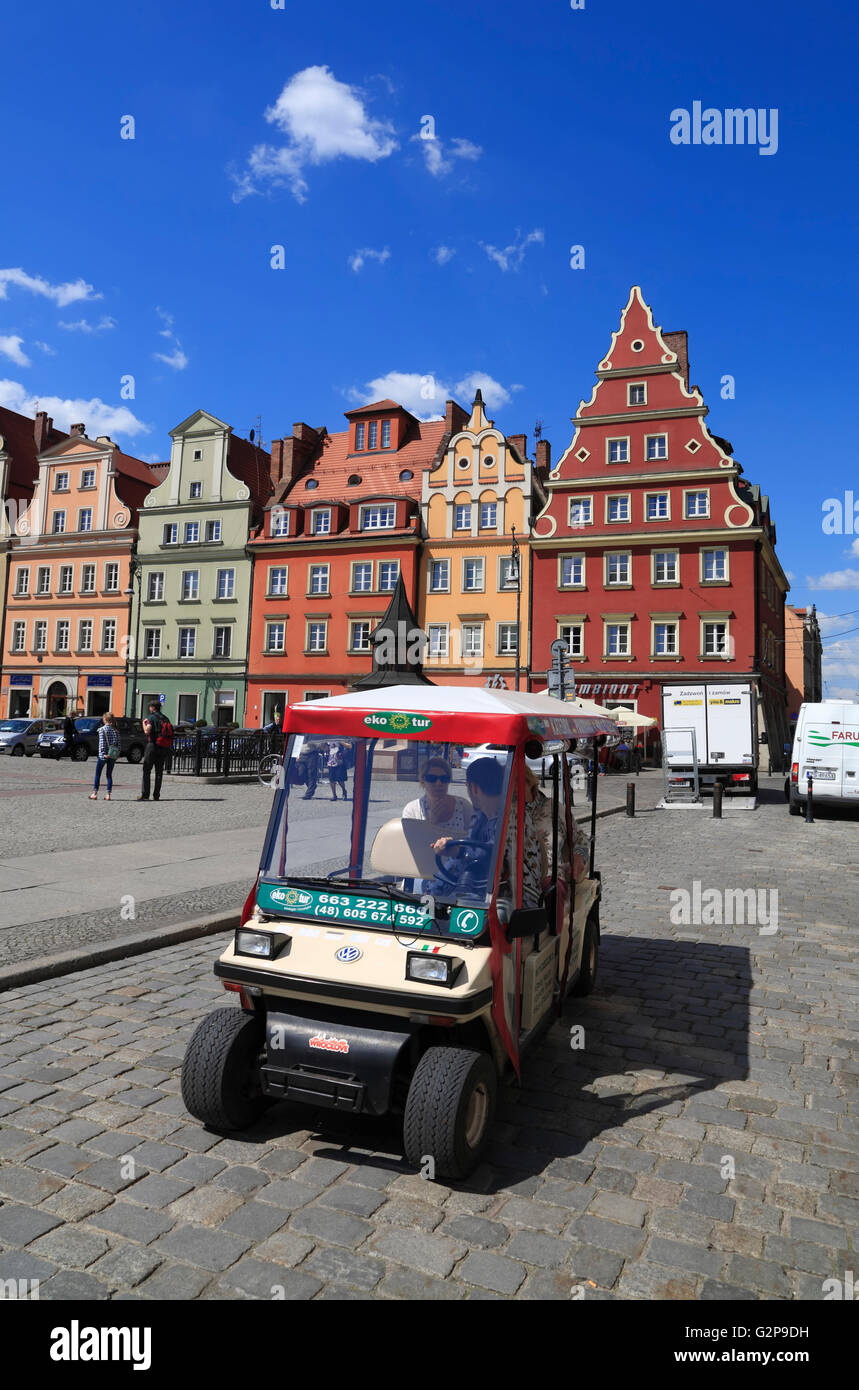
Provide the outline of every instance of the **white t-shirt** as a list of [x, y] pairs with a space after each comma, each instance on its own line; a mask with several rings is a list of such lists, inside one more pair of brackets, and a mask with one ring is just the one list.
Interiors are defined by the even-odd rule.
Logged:
[[[434, 822], [438, 827], [440, 833], [449, 834], [455, 837], [463, 837], [466, 833], [472, 817], [474, 813], [471, 804], [458, 797], [453, 797], [454, 811], [449, 820], [442, 822]], [[406, 805], [402, 813], [402, 819], [408, 819], [429, 820], [427, 798], [423, 795]]]

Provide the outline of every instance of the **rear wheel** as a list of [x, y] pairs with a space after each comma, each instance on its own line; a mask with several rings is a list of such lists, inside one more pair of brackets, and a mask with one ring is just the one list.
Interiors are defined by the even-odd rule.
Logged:
[[789, 813], [793, 816], [798, 816], [803, 813], [804, 808], [798, 799], [792, 796], [791, 795], [789, 803]]
[[496, 1101], [497, 1081], [494, 1063], [486, 1053], [457, 1048], [431, 1047], [424, 1054], [415, 1071], [409, 1088], [404, 1115], [404, 1148], [408, 1163], [420, 1168], [430, 1157], [434, 1163], [434, 1174], [456, 1179], [466, 1177], [479, 1162], [485, 1149]]
[[142, 745], [136, 744], [129, 748], [126, 756], [129, 763], [138, 764], [142, 761], [144, 751]]
[[258, 1063], [264, 1040], [261, 1022], [257, 1017], [232, 1008], [218, 1008], [201, 1021], [191, 1038], [182, 1064], [181, 1083], [182, 1099], [189, 1113], [211, 1130], [228, 1132], [247, 1128], [259, 1118], [271, 1102], [259, 1090]]
[[570, 991], [573, 996], [584, 996], [590, 994], [594, 989], [598, 972], [599, 932], [596, 920], [590, 915], [585, 924], [581, 966], [580, 972]]
[[74, 761], [83, 762], [87, 760], [89, 756], [89, 751], [85, 744], [79, 744], [74, 746], [71, 756]]

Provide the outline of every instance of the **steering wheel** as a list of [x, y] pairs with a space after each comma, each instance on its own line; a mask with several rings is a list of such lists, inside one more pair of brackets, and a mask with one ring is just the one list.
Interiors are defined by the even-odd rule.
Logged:
[[[439, 875], [443, 881], [456, 887], [466, 872], [474, 873], [483, 870], [487, 871], [494, 847], [482, 841], [471, 839], [457, 839], [449, 841], [444, 850], [434, 854]], [[454, 874], [442, 863], [442, 856], [450, 856], [450, 851], [455, 848], [467, 850], [458, 873]]]

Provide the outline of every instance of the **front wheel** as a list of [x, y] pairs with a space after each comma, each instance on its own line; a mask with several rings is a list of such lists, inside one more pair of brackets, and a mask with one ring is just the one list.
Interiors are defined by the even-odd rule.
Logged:
[[486, 1053], [457, 1048], [431, 1047], [423, 1055], [415, 1071], [409, 1088], [404, 1115], [404, 1146], [407, 1162], [421, 1168], [428, 1158], [433, 1160], [433, 1174], [458, 1179], [468, 1175], [480, 1161], [486, 1146], [496, 1100], [497, 1080], [494, 1063]]
[[182, 1099], [189, 1113], [210, 1129], [220, 1132], [246, 1129], [258, 1119], [271, 1102], [259, 1090], [258, 1064], [264, 1041], [262, 1025], [257, 1017], [232, 1008], [218, 1008], [202, 1020], [192, 1036], [183, 1060], [181, 1076]]
[[25, 749], [22, 744], [19, 744], [14, 746], [12, 750], [12, 756], [19, 757], [24, 756]]
[[143, 748], [139, 745], [133, 745], [128, 749], [127, 756], [127, 761], [132, 764], [139, 764], [142, 760], [144, 752]]
[[599, 932], [597, 924], [593, 917], [589, 916], [585, 925], [580, 972], [570, 991], [573, 996], [584, 996], [590, 994], [595, 987], [598, 969], [599, 941]]
[[89, 756], [89, 750], [85, 745], [79, 744], [74, 747], [71, 755], [73, 760], [77, 762], [83, 762], [87, 760]]

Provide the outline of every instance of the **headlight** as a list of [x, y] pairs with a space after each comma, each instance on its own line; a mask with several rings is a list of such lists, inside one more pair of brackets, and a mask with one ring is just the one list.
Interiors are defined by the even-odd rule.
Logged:
[[276, 956], [283, 945], [289, 938], [283, 934], [263, 932], [239, 928], [236, 933], [234, 950], [238, 954], [253, 956], [260, 958], [272, 959]]
[[461, 959], [448, 956], [426, 954], [421, 952], [409, 952], [407, 956], [406, 971], [406, 978], [423, 983], [452, 987], [464, 963]]

